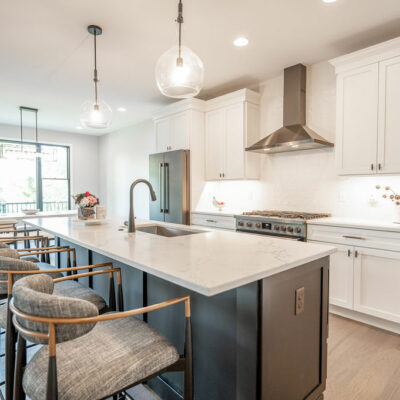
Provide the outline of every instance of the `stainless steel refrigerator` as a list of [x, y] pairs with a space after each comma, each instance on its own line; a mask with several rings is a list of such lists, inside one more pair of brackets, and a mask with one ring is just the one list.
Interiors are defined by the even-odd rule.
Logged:
[[150, 181], [156, 193], [157, 201], [150, 201], [150, 219], [160, 221], [182, 224], [189, 224], [190, 218], [190, 211], [189, 168], [190, 164], [189, 159], [190, 154], [188, 150], [179, 150], [162, 153], [153, 154], [149, 156], [149, 169]]

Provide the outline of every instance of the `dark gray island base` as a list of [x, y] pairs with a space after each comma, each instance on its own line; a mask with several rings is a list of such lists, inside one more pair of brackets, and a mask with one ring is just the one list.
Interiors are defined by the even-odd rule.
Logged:
[[[210, 297], [202, 295], [96, 253], [61, 239], [56, 240], [61, 244], [69, 244], [77, 249], [77, 263], [81, 265], [111, 261], [122, 269], [124, 300], [125, 309], [135, 308], [186, 295], [191, 295], [194, 385], [194, 400], [306, 400], [322, 399], [326, 380], [328, 321], [328, 287], [329, 257], [322, 258], [244, 286]], [[184, 338], [184, 316], [183, 304], [147, 314], [148, 323], [168, 338], [179, 350], [183, 350]], [[165, 400], [182, 399], [183, 377], [181, 373], [168, 373], [147, 383]], [[93, 280], [94, 289], [104, 296], [108, 293], [108, 278]]]

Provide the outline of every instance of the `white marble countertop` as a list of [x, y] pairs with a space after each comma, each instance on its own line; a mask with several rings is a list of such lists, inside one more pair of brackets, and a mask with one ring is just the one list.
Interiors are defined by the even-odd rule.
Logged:
[[318, 225], [333, 226], [354, 228], [358, 228], [372, 230], [391, 231], [396, 232], [400, 232], [400, 223], [396, 223], [388, 221], [383, 221], [371, 219], [348, 218], [342, 217], [329, 217], [307, 221], [307, 225]]
[[42, 217], [40, 218], [55, 217], [73, 216], [77, 215], [77, 210], [66, 210], [62, 211], [58, 211], [38, 212], [37, 214], [33, 215], [27, 215], [21, 212], [20, 213], [16, 213], [0, 214], [0, 221], [28, 219]]
[[202, 232], [197, 234], [175, 237], [164, 237], [143, 232], [129, 233], [125, 230], [119, 231], [124, 218], [112, 217], [109, 223], [102, 225], [87, 226], [68, 217], [58, 218], [39, 218], [26, 220], [27, 223], [81, 246], [171, 282], [207, 296], [218, 294], [295, 267], [331, 254], [336, 251], [335, 247], [311, 243], [307, 243], [258, 235], [208, 229], [143, 220], [136, 220], [136, 227], [151, 224], [155, 224]]

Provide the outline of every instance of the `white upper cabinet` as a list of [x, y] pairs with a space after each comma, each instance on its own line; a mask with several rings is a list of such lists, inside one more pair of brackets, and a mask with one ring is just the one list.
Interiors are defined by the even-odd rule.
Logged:
[[400, 173], [400, 159], [398, 155], [400, 148], [400, 136], [398, 132], [400, 121], [400, 115], [398, 108], [400, 101], [400, 37], [387, 42], [332, 60], [331, 63], [335, 66], [337, 75], [337, 84], [336, 153], [337, 171], [341, 175]]
[[385, 173], [400, 173], [400, 159], [399, 155], [400, 149], [400, 66], [400, 57], [396, 57], [391, 59], [384, 61], [379, 64], [379, 117], [380, 115], [378, 130], [378, 171]]
[[337, 82], [337, 118], [336, 157], [338, 172], [341, 174], [366, 174], [373, 173], [376, 167], [377, 153], [376, 147], [377, 143], [378, 105], [378, 65], [374, 64], [369, 66], [356, 69], [339, 75]]
[[191, 135], [195, 132], [199, 135], [199, 130], [203, 130], [203, 126], [202, 120], [199, 124], [199, 117], [201, 120], [204, 111], [204, 101], [197, 99], [190, 99], [174, 103], [164, 108], [153, 117], [156, 143], [156, 152], [163, 152], [184, 149], [190, 149], [191, 141]]
[[208, 101], [206, 106], [205, 161], [206, 180], [229, 180], [258, 179], [260, 171], [260, 160], [257, 154], [245, 152], [245, 147], [249, 146], [258, 140], [259, 134], [259, 94], [247, 89], [243, 89], [233, 93]]
[[222, 170], [224, 169], [225, 157], [225, 112], [220, 110], [214, 110], [206, 114], [206, 130], [207, 134], [206, 141], [205, 152], [208, 161], [205, 164], [205, 172], [208, 180], [216, 180], [222, 178]]

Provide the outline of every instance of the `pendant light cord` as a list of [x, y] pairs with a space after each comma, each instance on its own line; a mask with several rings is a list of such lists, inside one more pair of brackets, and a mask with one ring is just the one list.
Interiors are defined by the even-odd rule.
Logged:
[[181, 46], [182, 26], [181, 28], [183, 21], [183, 7], [182, 0], [179, 0], [178, 7], [178, 16], [176, 22], [178, 22], [179, 26], [179, 43], [178, 48], [179, 46], [177, 63], [178, 66], [182, 66], [183, 62], [181, 55]]
[[97, 62], [97, 43], [96, 39], [97, 35], [96, 30], [94, 32], [94, 73], [95, 91], [95, 104], [97, 107], [98, 103], [98, 81]]

